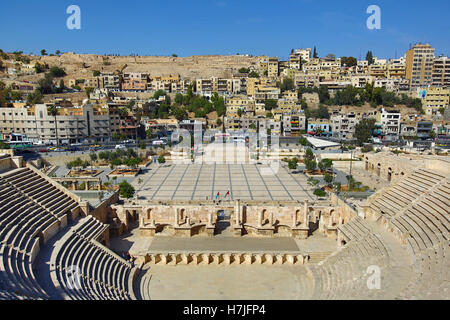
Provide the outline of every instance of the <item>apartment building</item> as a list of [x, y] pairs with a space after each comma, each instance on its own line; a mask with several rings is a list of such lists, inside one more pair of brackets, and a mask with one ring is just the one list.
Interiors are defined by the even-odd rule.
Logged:
[[294, 53], [296, 56], [300, 56], [302, 60], [308, 63], [310, 61], [311, 57], [311, 48], [307, 48], [305, 49], [296, 49], [294, 52]]
[[446, 108], [450, 107], [450, 88], [438, 87], [428, 87], [430, 88], [418, 89], [419, 95], [422, 100], [422, 105], [426, 115], [432, 116], [437, 114], [441, 108]]
[[294, 112], [298, 112], [302, 110], [301, 105], [298, 101], [299, 100], [295, 100], [283, 98], [284, 99], [279, 99], [277, 102], [277, 108], [271, 111], [274, 115]]
[[406, 67], [404, 59], [391, 59], [388, 63], [386, 69], [386, 77], [392, 79], [396, 78], [397, 79], [405, 79], [406, 77]]
[[303, 73], [296, 73], [294, 77], [294, 84], [296, 88], [303, 87], [315, 87], [319, 85], [319, 75], [317, 74], [311, 74], [305, 73], [301, 72]]
[[262, 102], [267, 99], [278, 99], [281, 92], [280, 88], [277, 87], [275, 80], [263, 77], [264, 78], [248, 78], [247, 85], [247, 95], [253, 98], [258, 102]]
[[417, 133], [417, 121], [408, 121], [406, 122], [402, 122], [400, 126], [400, 136], [405, 139], [410, 139], [416, 137]]
[[302, 63], [302, 59], [300, 55], [294, 54], [290, 54], [289, 59], [289, 67], [290, 69], [301, 70]]
[[434, 57], [435, 49], [428, 44], [417, 44], [406, 53], [406, 77], [410, 82], [411, 88], [415, 88], [423, 86], [427, 86], [432, 84], [432, 77], [433, 67], [435, 56]]
[[238, 110], [243, 110], [241, 111], [245, 114], [249, 113], [250, 114], [254, 114], [255, 110], [255, 101], [251, 98], [244, 95], [238, 95], [226, 99], [226, 110], [227, 116], [234, 116], [238, 114]]
[[121, 82], [120, 77], [119, 75], [109, 74], [104, 74], [106, 75], [102, 75], [103, 83], [103, 87], [112, 91], [119, 91]]
[[278, 58], [276, 58], [272, 57], [274, 58], [269, 58], [267, 62], [267, 76], [272, 79], [277, 78], [279, 74], [279, 63]]
[[394, 140], [398, 139], [400, 133], [401, 113], [399, 108], [394, 108], [382, 107], [377, 110], [376, 117], [376, 122], [386, 140]]
[[299, 111], [301, 112], [296, 112], [287, 113], [283, 114], [282, 118], [283, 130], [283, 135], [286, 136], [298, 136], [305, 132], [306, 128], [306, 118], [303, 111]]
[[259, 127], [259, 130], [260, 134], [267, 134], [270, 132], [271, 135], [281, 135], [282, 129], [282, 122], [274, 119], [260, 119], [258, 123]]
[[368, 74], [373, 77], [376, 78], [385, 78], [387, 73], [387, 65], [385, 64], [373, 64], [369, 66], [368, 67]]
[[313, 134], [313, 135], [319, 132], [323, 135], [332, 135], [332, 130], [331, 121], [328, 119], [308, 119], [307, 124], [307, 133], [309, 134]]
[[248, 75], [246, 74], [234, 74], [232, 78], [232, 82], [233, 94], [238, 94], [245, 93], [247, 90], [247, 83]]
[[123, 80], [126, 81], [132, 80], [147, 81], [148, 79], [148, 74], [144, 73], [134, 72], [136, 73], [125, 72], [127, 73], [123, 73]]
[[383, 88], [387, 90], [387, 91], [400, 92], [404, 92], [409, 90], [410, 89], [409, 82], [407, 79], [397, 78], [382, 78], [380, 79], [376, 79], [374, 82], [374, 87], [378, 88]]
[[196, 92], [205, 95], [211, 95], [213, 91], [220, 94], [233, 93], [233, 79], [226, 79], [215, 77], [208, 79], [196, 79]]
[[373, 83], [375, 79], [373, 76], [369, 75], [355, 75], [357, 76], [352, 76], [350, 82], [351, 80], [351, 85], [356, 88], [364, 88], [367, 84], [371, 84]]
[[48, 106], [44, 104], [38, 104], [33, 107], [21, 106], [14, 108], [2, 108], [0, 111], [0, 129], [2, 134], [22, 134], [32, 141], [39, 141], [50, 142], [56, 144], [58, 139], [60, 143], [73, 143], [87, 141], [108, 141], [116, 127], [111, 123], [109, 106], [86, 105], [79, 107], [57, 107], [57, 115], [53, 116], [48, 111]]
[[135, 79], [126, 79], [128, 80], [124, 80], [122, 84], [122, 91], [144, 92], [147, 91], [147, 80]]
[[432, 86], [439, 87], [444, 87], [449, 88], [450, 86], [450, 58], [445, 56], [441, 56], [435, 59], [434, 59], [432, 75]]
[[245, 116], [240, 118], [236, 117], [225, 117], [225, 129], [228, 131], [237, 131], [239, 130], [251, 132], [256, 132], [260, 118], [254, 117], [249, 117]]
[[352, 139], [354, 138], [355, 128], [360, 121], [365, 118], [375, 118], [376, 110], [370, 107], [339, 106], [330, 108], [330, 116], [331, 128], [333, 137], [343, 140]]

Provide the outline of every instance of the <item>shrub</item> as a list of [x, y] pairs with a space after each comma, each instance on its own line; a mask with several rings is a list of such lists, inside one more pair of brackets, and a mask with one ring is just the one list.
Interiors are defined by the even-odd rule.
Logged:
[[161, 164], [166, 162], [165, 158], [162, 154], [158, 159], [158, 163], [160, 163]]
[[319, 197], [323, 197], [327, 195], [327, 193], [321, 189], [317, 189], [315, 190], [314, 191], [314, 195], [318, 196]]
[[333, 180], [333, 176], [330, 174], [325, 174], [324, 177], [324, 179], [327, 184], [331, 184]]
[[289, 169], [293, 170], [297, 169], [298, 163], [298, 158], [294, 158], [288, 161], [288, 165]]

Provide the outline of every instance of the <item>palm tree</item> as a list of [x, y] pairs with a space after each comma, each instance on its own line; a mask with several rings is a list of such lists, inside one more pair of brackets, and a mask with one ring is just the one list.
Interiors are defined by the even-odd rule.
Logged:
[[59, 140], [58, 136], [57, 121], [56, 116], [58, 112], [56, 106], [49, 106], [48, 109], [48, 114], [49, 114], [54, 117], [55, 124], [55, 128], [56, 142], [57, 148], [59, 145]]

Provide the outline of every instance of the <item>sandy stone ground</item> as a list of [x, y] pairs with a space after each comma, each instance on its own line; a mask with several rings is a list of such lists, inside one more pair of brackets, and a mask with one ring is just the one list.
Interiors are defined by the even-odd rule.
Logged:
[[312, 280], [306, 276], [306, 268], [300, 267], [251, 265], [251, 266], [151, 266], [145, 271], [152, 275], [149, 287], [151, 299], [156, 300], [169, 299], [174, 300], [191, 299], [196, 300], [200, 299], [209, 300], [236, 299], [243, 300], [257, 299], [266, 300], [303, 299], [307, 298], [306, 288], [313, 285]]

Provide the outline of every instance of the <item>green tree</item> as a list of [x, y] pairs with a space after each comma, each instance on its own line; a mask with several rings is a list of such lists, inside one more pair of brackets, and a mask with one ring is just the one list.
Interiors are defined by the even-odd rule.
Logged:
[[330, 100], [330, 96], [328, 88], [328, 86], [324, 85], [320, 85], [318, 90], [319, 100], [320, 103], [326, 103]]
[[258, 78], [260, 77], [259, 74], [255, 71], [251, 71], [248, 76], [250, 78]]
[[90, 87], [86, 87], [85, 90], [86, 95], [88, 99], [90, 99], [90, 95], [94, 90], [94, 88]]
[[330, 169], [332, 166], [332, 160], [328, 159], [322, 159], [318, 164], [319, 169], [322, 171], [324, 171]]
[[305, 137], [301, 137], [299, 140], [299, 144], [303, 146], [308, 146], [309, 144], [309, 143]]
[[124, 198], [129, 199], [133, 197], [135, 193], [135, 189], [134, 188], [131, 184], [124, 180], [119, 185], [119, 192], [120, 196]]
[[305, 159], [311, 160], [315, 159], [315, 156], [312, 150], [310, 149], [312, 148], [307, 148], [305, 154], [304, 159], [307, 160]]
[[352, 67], [357, 65], [357, 59], [354, 57], [347, 57], [343, 56], [345, 57], [341, 57], [341, 66]]
[[56, 117], [58, 113], [57, 107], [53, 105], [48, 107], [48, 114], [54, 117], [55, 131], [56, 141], [56, 145], [59, 146], [58, 128], [57, 125], [57, 119]]
[[46, 56], [47, 54], [46, 50], [44, 49], [43, 49], [40, 51], [42, 56]]
[[114, 132], [112, 135], [112, 139], [115, 141], [119, 141], [120, 139], [120, 133], [118, 132]]
[[56, 66], [52, 66], [49, 71], [52, 76], [56, 78], [63, 77], [67, 74], [66, 73], [62, 68]]
[[332, 183], [334, 178], [333, 175], [329, 174], [325, 174], [324, 176], [324, 180], [329, 186]]
[[429, 137], [432, 139], [436, 138], [436, 134], [435, 131], [430, 131], [429, 133]]
[[368, 61], [368, 64], [371, 65], [374, 63], [374, 60], [372, 51], [368, 51], [366, 55], [366, 61]]
[[289, 91], [294, 89], [294, 84], [293, 79], [287, 78], [286, 78], [281, 82], [280, 87], [281, 91]]
[[90, 158], [92, 162], [94, 162], [98, 160], [98, 157], [96, 153], [90, 153]]
[[[32, 93], [28, 93], [26, 101], [27, 101], [27, 104], [32, 105], [43, 103], [43, 97], [41, 92], [37, 89]], [[0, 103], [1, 105], [1, 100]]]
[[315, 45], [314, 47], [313, 54], [313, 58], [318, 58], [318, 55], [317, 50]]
[[319, 108], [317, 110], [316, 117], [322, 119], [329, 119], [330, 117], [329, 110], [328, 112], [328, 107], [325, 105], [319, 105]]
[[158, 97], [165, 96], [166, 96], [166, 92], [165, 91], [160, 89], [161, 90], [158, 90], [154, 93], [153, 98], [157, 100], [160, 98]]
[[40, 79], [38, 82], [38, 90], [43, 94], [50, 94], [55, 93], [55, 88], [54, 81], [53, 83], [54, 78], [50, 73], [46, 73], [43, 79]]
[[297, 169], [298, 163], [298, 158], [293, 158], [288, 161], [288, 165], [289, 169], [293, 170]]
[[317, 162], [314, 160], [305, 159], [304, 163], [307, 170], [310, 171], [315, 171], [317, 168]]
[[146, 145], [145, 141], [141, 141], [140, 144], [140, 149], [145, 150], [146, 149]]
[[365, 143], [369, 142], [370, 139], [375, 128], [375, 119], [369, 118], [371, 119], [365, 118], [364, 117], [355, 127], [355, 134], [354, 134], [357, 140], [358, 145], [361, 146]]
[[162, 164], [166, 162], [165, 157], [162, 155], [158, 157], [158, 163]]
[[94, 70], [93, 72], [93, 76], [96, 77], [100, 76], [101, 74], [99, 70]]
[[315, 195], [319, 197], [324, 197], [328, 194], [326, 192], [321, 189], [317, 188], [319, 189], [315, 189], [314, 191], [314, 195]]
[[273, 109], [277, 108], [277, 100], [273, 99], [266, 99], [264, 102], [265, 110], [267, 111], [271, 111]]

